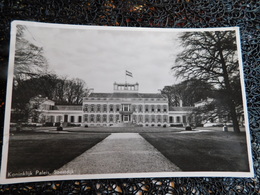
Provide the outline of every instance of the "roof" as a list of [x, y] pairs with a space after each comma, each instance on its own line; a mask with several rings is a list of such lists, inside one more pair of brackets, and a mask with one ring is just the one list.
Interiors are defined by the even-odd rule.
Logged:
[[101, 98], [110, 98], [112, 95], [112, 93], [92, 93], [87, 97]]
[[169, 108], [169, 111], [191, 111], [195, 108], [193, 107], [173, 107], [173, 106]]
[[88, 96], [91, 98], [165, 98], [162, 94], [156, 93], [92, 93]]
[[82, 110], [82, 105], [56, 105], [54, 109], [55, 110]]

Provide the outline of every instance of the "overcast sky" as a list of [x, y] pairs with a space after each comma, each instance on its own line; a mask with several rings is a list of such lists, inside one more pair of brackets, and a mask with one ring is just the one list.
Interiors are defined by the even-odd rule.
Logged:
[[175, 77], [171, 69], [174, 63], [176, 55], [181, 49], [177, 38], [179, 33], [175, 31], [158, 31], [158, 29], [154, 31], [141, 30], [141, 28], [134, 30], [131, 28], [109, 28], [103, 27], [102, 29], [98, 28], [78, 29], [74, 28], [70, 29], [54, 27], [43, 27], [27, 26], [24, 37], [37, 46], [43, 47], [45, 56], [49, 63], [49, 68], [57, 74], [61, 76], [67, 76], [70, 78], [78, 78], [83, 79], [86, 83], [88, 88], [94, 88], [94, 92], [113, 92], [113, 82], [125, 83], [125, 70], [132, 72], [133, 78], [127, 76], [127, 82], [132, 83], [139, 82], [139, 92], [156, 93], [166, 85], [171, 85], [178, 82]]

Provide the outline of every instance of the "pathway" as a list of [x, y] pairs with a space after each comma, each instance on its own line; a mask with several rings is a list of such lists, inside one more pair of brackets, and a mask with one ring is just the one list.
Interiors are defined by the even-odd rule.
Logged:
[[141, 136], [137, 133], [113, 133], [102, 141], [97, 144], [93, 147], [59, 169], [54, 172], [58, 173], [69, 172], [75, 174], [95, 174], [118, 173], [128, 173], [151, 172], [168, 172], [181, 171], [178, 167], [171, 162]]

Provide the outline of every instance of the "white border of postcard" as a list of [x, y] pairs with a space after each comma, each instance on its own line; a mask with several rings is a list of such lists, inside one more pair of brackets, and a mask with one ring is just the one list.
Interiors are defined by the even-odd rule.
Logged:
[[[127, 178], [142, 178], [165, 177], [253, 177], [254, 175], [251, 147], [247, 107], [245, 91], [244, 78], [242, 63], [240, 40], [239, 27], [213, 28], [190, 29], [150, 28], [122, 27], [110, 27], [73, 25], [55, 24], [40, 23], [36, 22], [17, 21], [13, 21], [11, 28], [11, 38], [10, 47], [9, 64], [7, 84], [6, 105], [4, 132], [3, 149], [1, 172], [1, 181], [0, 183], [5, 184], [9, 183], [30, 182], [40, 181], [61, 180], [94, 179]], [[201, 31], [217, 31], [235, 30], [236, 34], [239, 63], [240, 71], [240, 76], [242, 80], [242, 90], [244, 109], [245, 123], [248, 156], [249, 166], [250, 172], [160, 172], [138, 173], [126, 173], [104, 174], [73, 175], [51, 176], [34, 177], [12, 178], [6, 178], [7, 168], [8, 147], [10, 134], [9, 129], [10, 123], [12, 91], [14, 68], [15, 45], [16, 33], [16, 25], [29, 25], [39, 27], [59, 28], [64, 29], [86, 29], [84, 30], [93, 29], [103, 29], [113, 31], [121, 30], [128, 31], [140, 31], [163, 32], [170, 31], [174, 32]]]

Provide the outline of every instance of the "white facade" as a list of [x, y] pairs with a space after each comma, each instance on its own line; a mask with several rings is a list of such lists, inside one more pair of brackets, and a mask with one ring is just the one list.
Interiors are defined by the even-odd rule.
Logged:
[[89, 95], [89, 97], [84, 98], [83, 103], [84, 125], [97, 126], [110, 126], [122, 123], [129, 123], [139, 125], [151, 126], [167, 124], [168, 122], [168, 115], [169, 111], [168, 106], [168, 99], [160, 94], [138, 93], [138, 83], [134, 84], [120, 84], [114, 83], [114, 93], [93, 93]]
[[185, 125], [189, 122], [188, 117], [192, 110], [192, 107], [174, 107], [169, 109], [168, 103], [168, 99], [160, 93], [139, 93], [139, 83], [131, 84], [122, 84], [114, 83], [114, 93], [91, 93], [88, 97], [84, 97], [82, 105], [55, 105], [53, 101], [45, 101], [42, 105], [45, 109], [40, 111], [41, 113], [39, 118], [42, 122], [55, 123], [71, 123], [83, 126], [117, 126], [121, 124], [129, 124], [143, 126], [162, 126], [174, 124]]

